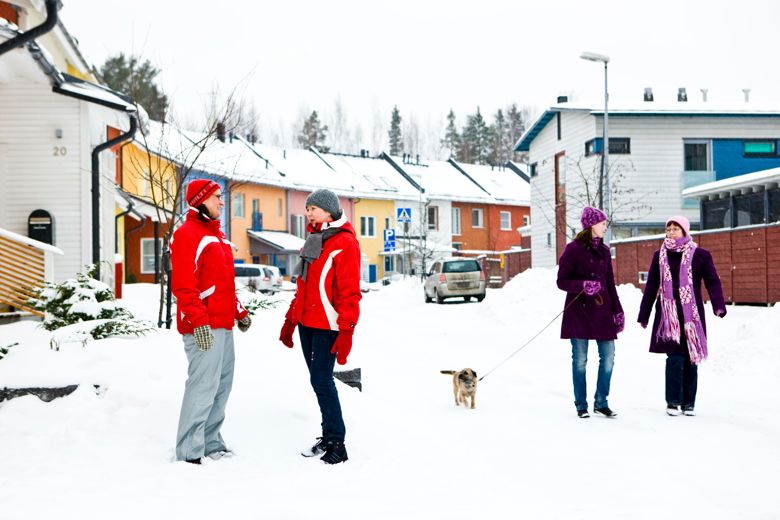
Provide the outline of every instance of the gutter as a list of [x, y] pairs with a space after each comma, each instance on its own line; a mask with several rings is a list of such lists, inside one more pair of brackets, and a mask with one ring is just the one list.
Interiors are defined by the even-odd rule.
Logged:
[[[126, 132], [95, 147], [92, 152], [92, 171], [91, 185], [92, 207], [92, 261], [95, 265], [100, 262], [100, 195], [99, 191], [100, 185], [99, 153], [126, 140], [131, 139], [137, 130], [137, 118], [135, 114], [129, 114], [130, 122], [130, 129]], [[99, 277], [99, 269], [95, 275]]]
[[0, 44], [0, 55], [22, 46], [42, 35], [52, 30], [58, 24], [58, 11], [60, 4], [60, 0], [45, 0], [47, 15], [46, 20], [41, 24], [15, 37]]

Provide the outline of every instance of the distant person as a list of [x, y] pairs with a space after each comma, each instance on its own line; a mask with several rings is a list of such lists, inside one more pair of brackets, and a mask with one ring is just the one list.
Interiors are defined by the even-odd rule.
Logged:
[[179, 421], [176, 446], [176, 459], [199, 465], [204, 456], [216, 459], [231, 454], [220, 433], [225, 414], [225, 407], [232, 387], [234, 364], [233, 326], [236, 319], [240, 330], [245, 331], [251, 326], [251, 318], [236, 297], [232, 248], [220, 228], [220, 216], [223, 205], [221, 189], [214, 181], [199, 179], [190, 182], [187, 188], [186, 200], [190, 207], [183, 225], [174, 232], [171, 244], [172, 277], [171, 285], [177, 304], [177, 329], [182, 335], [189, 366]]
[[280, 335], [280, 341], [289, 348], [293, 347], [293, 332], [297, 325], [303, 353], [310, 375], [310, 382], [317, 398], [322, 418], [322, 433], [313, 446], [301, 453], [307, 458], [322, 454], [321, 461], [330, 464], [345, 462], [348, 458], [344, 442], [346, 430], [338, 394], [333, 377], [334, 363], [344, 365], [351, 350], [353, 333], [359, 317], [360, 285], [360, 249], [352, 225], [348, 222], [335, 193], [326, 189], [319, 189], [309, 195], [305, 203], [309, 234], [300, 254], [301, 259], [296, 269], [296, 293], [287, 313]]
[[704, 308], [700, 285], [704, 281], [715, 314], [721, 318], [726, 315], [722, 286], [710, 253], [693, 242], [690, 236], [690, 225], [688, 219], [682, 216], [671, 216], [666, 223], [666, 237], [661, 248], [654, 253], [648, 272], [647, 280], [637, 320], [643, 328], [647, 328], [654, 301], [656, 311], [651, 335], [650, 352], [667, 354], [665, 376], [666, 413], [671, 416], [687, 415], [693, 417], [697, 388], [697, 367], [708, 355]]
[[561, 339], [570, 339], [572, 347], [572, 369], [575, 404], [578, 417], [589, 418], [587, 398], [586, 369], [589, 340], [595, 340], [598, 347], [599, 357], [598, 377], [594, 399], [594, 413], [611, 419], [618, 415], [607, 405], [614, 360], [615, 340], [624, 327], [624, 313], [615, 288], [610, 249], [603, 241], [607, 228], [607, 216], [597, 208], [584, 207], [580, 220], [583, 230], [566, 247], [559, 260], [557, 286], [567, 293], [562, 321]]

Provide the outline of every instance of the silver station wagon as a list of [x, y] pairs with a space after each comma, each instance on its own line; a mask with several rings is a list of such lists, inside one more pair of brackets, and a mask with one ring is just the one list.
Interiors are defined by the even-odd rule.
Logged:
[[485, 298], [486, 290], [486, 277], [477, 260], [464, 258], [445, 258], [434, 262], [426, 277], [424, 284], [425, 302], [431, 302], [434, 298], [439, 303], [443, 303], [446, 298], [457, 297], [462, 297], [468, 302], [474, 296], [479, 303]]

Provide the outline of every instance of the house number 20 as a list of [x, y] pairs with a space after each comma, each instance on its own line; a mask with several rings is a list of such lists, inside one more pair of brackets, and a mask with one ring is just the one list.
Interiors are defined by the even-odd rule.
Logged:
[[54, 148], [53, 146], [53, 155], [56, 156], [65, 156], [67, 153], [67, 148], [65, 147], [59, 147], [55, 146]]

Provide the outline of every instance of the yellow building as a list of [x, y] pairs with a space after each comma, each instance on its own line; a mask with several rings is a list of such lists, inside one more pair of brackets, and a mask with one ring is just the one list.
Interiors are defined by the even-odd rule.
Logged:
[[383, 199], [367, 199], [363, 198], [355, 201], [354, 205], [353, 222], [361, 250], [364, 255], [361, 278], [370, 281], [376, 281], [382, 279], [385, 275], [384, 256], [380, 255], [384, 249], [384, 230], [394, 228], [395, 208], [394, 201]]

